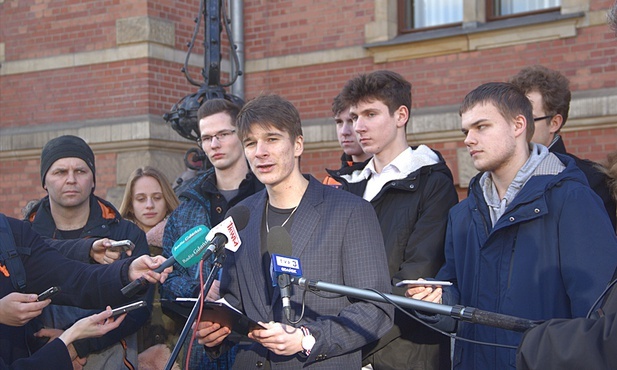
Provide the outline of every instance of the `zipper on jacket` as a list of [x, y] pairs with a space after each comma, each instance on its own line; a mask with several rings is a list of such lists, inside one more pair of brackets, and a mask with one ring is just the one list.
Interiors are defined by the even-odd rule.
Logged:
[[507, 288], [509, 289], [513, 270], [514, 255], [516, 247], [517, 238], [518, 232], [518, 224], [516, 227], [517, 230], [513, 239], [513, 243], [511, 249], [511, 254], [509, 263], [509, 267], [507, 284]]

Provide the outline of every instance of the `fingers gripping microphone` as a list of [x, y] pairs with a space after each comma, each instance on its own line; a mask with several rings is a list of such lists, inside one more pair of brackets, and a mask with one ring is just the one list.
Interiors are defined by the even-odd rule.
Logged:
[[228, 210], [226, 219], [210, 230], [206, 238], [210, 242], [202, 258], [204, 261], [214, 254], [218, 256], [224, 248], [236, 252], [241, 244], [241, 240], [237, 232], [245, 228], [248, 223], [250, 212], [246, 206], [238, 205]]
[[[160, 273], [168, 267], [177, 262], [184, 267], [189, 267], [199, 262], [206, 249], [208, 243], [207, 236], [210, 230], [205, 225], [200, 225], [191, 229], [181, 236], [174, 244], [172, 248], [172, 255], [156, 269], [153, 271]], [[127, 297], [132, 297], [144, 286], [149, 283], [145, 278], [141, 277], [135, 280], [121, 289], [121, 292]]]
[[302, 273], [299, 259], [290, 256], [292, 253], [292, 242], [291, 237], [285, 228], [280, 226], [272, 227], [267, 236], [267, 247], [271, 255], [273, 274], [273, 286], [279, 286], [283, 307], [283, 311], [289, 322], [291, 319], [291, 306], [290, 302], [291, 292], [291, 276], [302, 276]]

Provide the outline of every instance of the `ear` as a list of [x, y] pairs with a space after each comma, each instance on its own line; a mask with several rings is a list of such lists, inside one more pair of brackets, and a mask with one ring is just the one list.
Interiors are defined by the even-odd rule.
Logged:
[[560, 130], [563, 124], [563, 116], [559, 114], [555, 114], [557, 115], [553, 116], [549, 124], [549, 131], [551, 134], [555, 133]]
[[408, 122], [409, 118], [409, 111], [407, 107], [403, 105], [401, 105], [394, 113], [394, 119], [395, 117], [397, 123], [397, 127], [404, 127], [407, 122]]
[[522, 115], [517, 115], [514, 120], [514, 136], [517, 137], [524, 135], [526, 136], [527, 127], [527, 123], [526, 118]]
[[301, 136], [296, 137], [294, 145], [294, 157], [300, 157], [303, 152], [303, 145], [304, 141], [303, 136], [299, 135]]

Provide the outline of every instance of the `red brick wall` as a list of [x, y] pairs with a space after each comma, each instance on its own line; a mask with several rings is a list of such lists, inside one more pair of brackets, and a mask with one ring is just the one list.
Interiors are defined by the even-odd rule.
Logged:
[[[0, 162], [1, 176], [2, 180], [0, 183], [0, 212], [4, 213], [11, 216], [21, 218], [21, 210], [30, 200], [39, 199], [46, 196], [46, 192], [42, 187], [40, 177], [40, 163], [39, 159], [23, 160], [18, 159], [13, 161], [4, 161]], [[105, 199], [108, 189], [117, 186], [116, 171], [116, 154], [112, 153], [95, 153], [96, 161], [96, 187], [95, 194]]]
[[[467, 92], [484, 82], [505, 80], [526, 65], [538, 63], [561, 71], [570, 79], [573, 92], [617, 87], [617, 39], [606, 25], [577, 29], [577, 37], [471, 52], [400, 61], [375, 65], [372, 58], [253, 73], [245, 75], [246, 97], [251, 98], [264, 91], [277, 93], [291, 100], [298, 107], [303, 120], [330, 117], [331, 100], [351, 76], [379, 69], [392, 69], [404, 75], [413, 85], [413, 109], [458, 104]], [[0, 128], [125, 117], [148, 114], [163, 115], [180, 98], [198, 89], [187, 82], [180, 71], [181, 65], [159, 60], [140, 59], [16, 75], [5, 75], [0, 80]], [[6, 1], [0, 5], [0, 42], [5, 43], [6, 62], [116, 48], [116, 19], [147, 15], [175, 23], [175, 47], [183, 53], [193, 32], [198, 2], [191, 0], [136, 1], [132, 0], [62, 0], [41, 2], [27, 1]], [[281, 0], [277, 1], [247, 0], [245, 4], [245, 49], [247, 61], [365, 44], [364, 25], [374, 20], [374, 0], [350, 2], [323, 0]], [[0, 209], [6, 213], [16, 216], [27, 201], [45, 195], [40, 186], [38, 160], [13, 159], [0, 162]], [[617, 128], [564, 132], [567, 148], [584, 159], [603, 160], [607, 152], [617, 150]], [[338, 168], [340, 150], [306, 152], [302, 159], [302, 169], [321, 180], [325, 175], [324, 168]], [[105, 196], [108, 188], [116, 186], [116, 154], [97, 153], [97, 195]], [[463, 147], [462, 140], [430, 144], [444, 155], [457, 180], [456, 148]], [[593, 0], [590, 7], [593, 12], [608, 8], [613, 0]], [[199, 38], [192, 53], [203, 55], [202, 42]], [[190, 73], [195, 80], [201, 81], [200, 70], [193, 68]]]

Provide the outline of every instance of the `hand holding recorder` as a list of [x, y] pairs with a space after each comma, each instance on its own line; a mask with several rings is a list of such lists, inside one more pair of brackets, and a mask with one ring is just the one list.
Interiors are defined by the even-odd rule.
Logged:
[[95, 241], [93, 244], [90, 251], [90, 257], [99, 264], [109, 264], [121, 259], [122, 253], [126, 253], [128, 256], [132, 256], [132, 252], [135, 247], [134, 243], [129, 240], [116, 241], [106, 238]]
[[19, 327], [25, 325], [27, 322], [41, 314], [43, 309], [50, 304], [50, 300], [37, 301], [38, 296], [35, 294], [26, 294], [13, 292], [0, 299], [0, 323], [9, 326]]
[[401, 283], [407, 284], [408, 288], [405, 293], [405, 297], [441, 304], [442, 302], [442, 286], [446, 286], [453, 285], [449, 282], [443, 281], [428, 281], [421, 278], [417, 280], [402, 281]]
[[112, 330], [117, 328], [124, 319], [125, 315], [118, 317], [112, 316], [113, 312], [109, 305], [106, 310], [97, 314], [83, 318], [76, 322], [70, 327], [62, 333], [59, 337], [67, 346], [80, 339], [103, 336], [103, 335]]
[[130, 281], [136, 281], [140, 279], [143, 279], [151, 283], [164, 282], [168, 275], [172, 270], [172, 266], [164, 266], [166, 259], [162, 256], [156, 256], [152, 257], [147, 255], [143, 255], [133, 261], [129, 266], [128, 276]]

